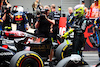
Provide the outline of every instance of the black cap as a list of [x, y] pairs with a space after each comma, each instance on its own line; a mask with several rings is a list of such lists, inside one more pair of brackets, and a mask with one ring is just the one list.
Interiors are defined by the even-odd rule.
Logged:
[[86, 1], [82, 0], [82, 3], [86, 3], [84, 2]]
[[95, 0], [93, 1], [97, 1], [99, 0]]

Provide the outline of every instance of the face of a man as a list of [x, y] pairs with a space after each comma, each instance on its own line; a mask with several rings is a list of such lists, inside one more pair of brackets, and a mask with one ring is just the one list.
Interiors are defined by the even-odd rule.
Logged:
[[36, 2], [39, 2], [39, 0], [36, 0]]
[[73, 13], [73, 10], [72, 9], [68, 9], [69, 14]]

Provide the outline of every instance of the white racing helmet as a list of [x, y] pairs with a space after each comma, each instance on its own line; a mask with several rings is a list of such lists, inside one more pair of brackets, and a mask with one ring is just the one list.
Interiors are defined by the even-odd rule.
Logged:
[[17, 9], [18, 12], [23, 12], [24, 10], [24, 8], [22, 6], [18, 6]]

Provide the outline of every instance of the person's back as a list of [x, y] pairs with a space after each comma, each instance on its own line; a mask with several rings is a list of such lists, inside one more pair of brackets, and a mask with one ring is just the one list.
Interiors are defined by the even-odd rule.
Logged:
[[23, 31], [27, 31], [25, 29], [25, 24], [24, 17], [23, 13], [17, 12], [18, 13], [14, 14], [15, 23], [17, 24], [17, 30]]
[[71, 16], [73, 16], [73, 9], [74, 8], [70, 7], [68, 9], [69, 14], [68, 12], [67, 19], [67, 23], [69, 21]]
[[[25, 33], [26, 29], [26, 24], [28, 23], [28, 19], [25, 13], [21, 11], [18, 11], [18, 12], [14, 14], [13, 22], [17, 24], [17, 30], [24, 31]], [[20, 8], [20, 7], [19, 6], [19, 8]]]

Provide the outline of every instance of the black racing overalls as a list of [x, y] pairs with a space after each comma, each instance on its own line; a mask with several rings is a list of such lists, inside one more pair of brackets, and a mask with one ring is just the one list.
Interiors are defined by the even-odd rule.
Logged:
[[[84, 17], [83, 16], [81, 17], [74, 17], [71, 19], [70, 19], [68, 23], [72, 23], [72, 25], [70, 25], [72, 29], [73, 27], [74, 29], [74, 34], [73, 45], [72, 49], [73, 47], [73, 53], [78, 54], [76, 53], [80, 54], [81, 48], [83, 47], [85, 39], [84, 37], [84, 33], [83, 35], [85, 29], [84, 22]], [[74, 23], [73, 24], [73, 22], [74, 22]]]

